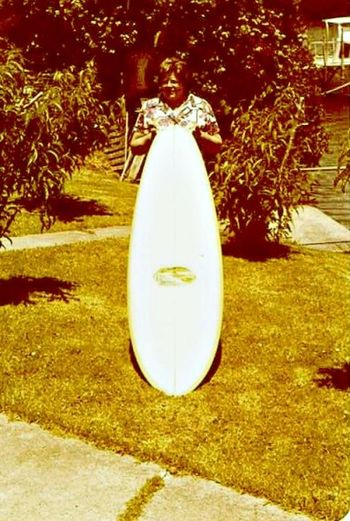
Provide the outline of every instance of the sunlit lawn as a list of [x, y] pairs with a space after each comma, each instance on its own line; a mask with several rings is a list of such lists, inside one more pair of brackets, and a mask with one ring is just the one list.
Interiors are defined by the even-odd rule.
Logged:
[[349, 361], [349, 261], [347, 255], [295, 250], [285, 257], [256, 262], [237, 257], [225, 257], [225, 307], [221, 358], [211, 379], [190, 395], [177, 398], [167, 397], [142, 381], [130, 358], [126, 303], [127, 240], [110, 240], [103, 242], [66, 246], [60, 248], [1, 253], [0, 261], [0, 367], [1, 411], [42, 425], [57, 432], [80, 436], [102, 447], [159, 463], [173, 472], [193, 473], [276, 502], [289, 509], [296, 509], [323, 519], [338, 521], [348, 508], [349, 476], [349, 402], [347, 397]]
[[[337, 521], [349, 510], [349, 403], [346, 392], [349, 388], [349, 261], [347, 255], [294, 249], [285, 257], [256, 262], [237, 257], [225, 256], [225, 313], [222, 334], [222, 350], [210, 380], [193, 393], [179, 398], [169, 398], [149, 386], [138, 374], [130, 355], [126, 303], [127, 240], [107, 241], [51, 249], [1, 253], [0, 260], [0, 392], [0, 409], [8, 414], [39, 423], [55, 431], [81, 437], [103, 447], [159, 463], [171, 471], [197, 474], [240, 490], [270, 499], [289, 509], [295, 509], [322, 519]], [[50, 231], [90, 228], [130, 224], [138, 186], [123, 183], [102, 163], [95, 162], [76, 173], [66, 186], [66, 197], [57, 208], [57, 222]], [[24, 212], [12, 228], [12, 235], [40, 233], [40, 222], [36, 212]]]
[[[71, 179], [66, 182], [63, 198], [55, 204], [56, 222], [49, 231], [51, 232], [67, 230], [81, 230], [102, 227], [130, 224], [137, 191], [137, 185], [119, 181], [117, 175], [109, 168], [108, 164], [101, 154], [95, 154], [81, 170], [74, 172]], [[10, 235], [15, 236], [30, 234], [36, 234], [41, 232], [41, 225], [38, 211], [23, 211], [17, 218], [12, 227]]]

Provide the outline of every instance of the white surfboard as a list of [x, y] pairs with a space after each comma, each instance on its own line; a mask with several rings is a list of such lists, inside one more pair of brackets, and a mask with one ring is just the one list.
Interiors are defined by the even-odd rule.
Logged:
[[129, 250], [128, 283], [128, 309], [131, 340], [136, 359], [144, 375], [151, 385], [169, 395], [180, 395], [188, 393], [199, 385], [209, 370], [214, 359], [220, 337], [223, 306], [223, 284], [221, 247], [215, 208], [206, 169], [196, 141], [189, 131], [179, 126], [173, 126], [158, 132], [148, 154], [141, 180], [135, 208]]

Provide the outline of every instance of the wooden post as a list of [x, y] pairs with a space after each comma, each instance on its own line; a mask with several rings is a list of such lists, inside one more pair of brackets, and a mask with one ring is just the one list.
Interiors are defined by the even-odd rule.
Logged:
[[328, 63], [328, 55], [329, 35], [329, 26], [328, 21], [325, 21], [326, 28], [325, 41], [325, 67], [327, 67]]
[[341, 69], [341, 79], [345, 78], [344, 77], [344, 56], [345, 52], [344, 43], [344, 29], [340, 23], [338, 26], [338, 34], [340, 31], [340, 49]]

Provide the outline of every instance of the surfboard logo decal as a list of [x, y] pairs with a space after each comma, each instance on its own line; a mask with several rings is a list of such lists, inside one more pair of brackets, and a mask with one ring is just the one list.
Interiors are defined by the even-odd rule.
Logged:
[[157, 283], [162, 286], [175, 286], [186, 285], [191, 283], [195, 281], [196, 275], [189, 269], [185, 267], [179, 266], [175, 266], [173, 267], [165, 267], [161, 268], [154, 273], [154, 278]]

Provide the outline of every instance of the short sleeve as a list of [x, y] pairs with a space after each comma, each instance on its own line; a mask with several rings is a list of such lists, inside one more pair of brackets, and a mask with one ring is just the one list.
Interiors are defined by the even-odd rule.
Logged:
[[138, 114], [133, 130], [133, 132], [144, 132], [148, 130], [153, 127], [159, 120], [163, 114], [159, 98], [152, 98], [143, 102]]
[[200, 116], [199, 125], [201, 129], [208, 133], [212, 135], [220, 133], [220, 129], [216, 118], [213, 110], [210, 104], [206, 100], [202, 99], [201, 101]]

